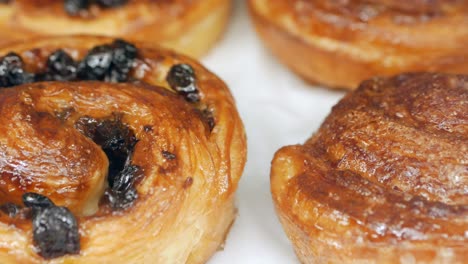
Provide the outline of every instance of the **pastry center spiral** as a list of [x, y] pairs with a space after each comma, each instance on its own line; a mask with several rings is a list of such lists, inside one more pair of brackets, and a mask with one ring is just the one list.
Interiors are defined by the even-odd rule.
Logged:
[[[155, 118], [159, 118], [153, 111], [155, 100], [175, 100], [169, 113], [175, 112], [174, 108], [182, 111], [181, 115], [188, 119], [200, 119], [203, 129], [209, 133], [215, 126], [213, 114], [202, 104], [194, 69], [189, 64], [174, 64], [169, 70], [166, 77], [167, 87], [155, 87], [143, 82], [136, 77], [138, 63], [145, 63], [134, 45], [122, 40], [117, 40], [112, 43], [96, 46], [79, 60], [71, 56], [72, 52], [59, 49], [48, 54], [45, 62], [31, 63], [31, 59], [24, 57], [33, 53], [42, 59], [41, 50], [22, 54], [10, 53], [0, 59], [0, 122], [5, 126], [0, 132], [0, 200], [1, 210], [0, 219], [21, 226], [23, 219], [32, 224], [33, 241], [39, 255], [45, 258], [54, 258], [69, 254], [80, 253], [79, 219], [111, 213], [116, 210], [125, 210], [134, 205], [139, 196], [137, 189], [139, 182], [145, 177], [145, 168], [152, 154], [135, 151], [143, 132], [143, 150], [155, 142], [147, 137], [153, 133]], [[163, 149], [162, 154], [166, 160], [176, 160], [176, 155]], [[200, 127], [198, 121], [182, 125]], [[134, 164], [134, 153], [140, 156]], [[164, 122], [171, 117], [166, 112]]]

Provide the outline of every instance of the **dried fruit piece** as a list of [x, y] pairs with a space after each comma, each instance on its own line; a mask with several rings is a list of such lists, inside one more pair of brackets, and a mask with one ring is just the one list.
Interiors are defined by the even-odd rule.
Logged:
[[84, 58], [79, 65], [78, 72], [78, 78], [84, 80], [104, 80], [105, 76], [109, 73], [112, 61], [113, 51], [111, 45], [101, 45], [93, 48], [88, 53]]
[[80, 238], [78, 230], [78, 224], [74, 216], [67, 208], [53, 206], [39, 211], [33, 216], [33, 241], [38, 250], [38, 254], [47, 259], [56, 258], [68, 254], [78, 254], [80, 250]]
[[64, 4], [64, 8], [67, 13], [71, 15], [78, 15], [80, 12], [89, 8], [90, 2], [89, 0], [65, 0]]
[[115, 7], [123, 5], [129, 1], [127, 0], [96, 0], [96, 3], [101, 6], [104, 7], [108, 8], [111, 7]]
[[61, 49], [54, 52], [48, 57], [47, 64], [47, 71], [45, 79], [47, 80], [62, 81], [70, 81], [76, 79], [77, 69], [76, 64], [72, 57], [62, 50]]
[[117, 209], [124, 209], [129, 207], [138, 196], [134, 186], [134, 184], [141, 171], [140, 167], [131, 164], [131, 157], [137, 141], [135, 134], [130, 128], [121, 121], [122, 115], [116, 114], [111, 118], [107, 119], [97, 120], [91, 117], [82, 117], [75, 123], [75, 127], [83, 134], [91, 139], [103, 149], [107, 156], [109, 161], [109, 167], [108, 178], [109, 188], [106, 193], [107, 198], [110, 203], [112, 208]]
[[12, 52], [0, 59], [0, 87], [9, 87], [26, 83], [34, 81], [34, 76], [31, 74], [26, 72], [23, 68], [23, 61], [19, 55]]
[[199, 92], [196, 86], [196, 81], [195, 74], [193, 69], [190, 65], [186, 64], [177, 64], [172, 66], [168, 74], [166, 79], [171, 88], [180, 94], [185, 96], [185, 99], [190, 102], [195, 102], [200, 101]]
[[40, 194], [29, 192], [22, 195], [23, 204], [27, 207], [35, 209], [41, 209], [55, 206], [53, 202], [47, 197]]
[[20, 209], [21, 208], [17, 205], [12, 203], [6, 203], [0, 206], [0, 211], [8, 215], [8, 216], [13, 218], [14, 217], [17, 215]]
[[137, 48], [132, 44], [120, 39], [118, 39], [113, 42], [112, 46], [113, 50], [112, 59], [112, 65], [109, 73], [106, 77], [106, 81], [115, 82], [123, 82], [128, 79], [128, 75], [133, 66], [134, 62], [137, 57], [138, 53]]

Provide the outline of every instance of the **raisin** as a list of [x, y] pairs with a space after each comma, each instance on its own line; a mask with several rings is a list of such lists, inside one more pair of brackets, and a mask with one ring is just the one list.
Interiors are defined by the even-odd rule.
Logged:
[[78, 70], [78, 78], [82, 80], [104, 80], [105, 76], [109, 73], [112, 61], [113, 51], [111, 45], [102, 45], [92, 48], [88, 53], [79, 65]]
[[200, 97], [198, 93], [189, 93], [185, 94], [185, 99], [189, 102], [196, 102], [200, 101]]
[[132, 131], [120, 121], [120, 117], [117, 116], [113, 119], [99, 120], [86, 116], [78, 119], [75, 126], [81, 133], [91, 139], [103, 149], [109, 160], [109, 174], [108, 179], [112, 180], [124, 167], [125, 162], [132, 151], [137, 141], [133, 131]]
[[202, 116], [204, 117], [205, 121], [207, 124], [211, 133], [216, 124], [212, 111], [208, 109], [204, 109], [203, 111], [202, 109]]
[[67, 13], [71, 15], [78, 15], [80, 12], [89, 8], [90, 2], [89, 0], [65, 0], [64, 4], [64, 8]]
[[113, 56], [113, 61], [112, 61], [114, 65], [120, 68], [128, 68], [132, 67], [133, 63], [133, 60], [137, 58], [138, 52], [136, 46], [126, 41], [121, 39], [118, 39], [114, 41], [112, 45], [114, 49]]
[[141, 170], [139, 166], [131, 165], [126, 165], [122, 171], [114, 177], [113, 181], [109, 182], [110, 188], [106, 194], [112, 208], [115, 209], [125, 209], [132, 205], [134, 201], [138, 198], [137, 192], [134, 186], [135, 181], [139, 178], [141, 174]]
[[192, 186], [194, 181], [195, 180], [191, 177], [190, 177], [186, 178], [186, 179], [183, 184], [183, 188], [186, 189]]
[[109, 7], [115, 7], [123, 5], [129, 1], [127, 0], [96, 0], [96, 3], [101, 6], [104, 7], [108, 8]]
[[137, 178], [140, 171], [140, 167], [133, 165], [129, 165], [124, 167], [124, 168], [120, 173], [115, 176], [112, 182], [112, 184], [110, 184], [112, 191], [116, 193], [124, 193], [131, 189], [132, 188], [134, 183]]
[[136, 47], [132, 44], [120, 39], [118, 39], [113, 42], [112, 46], [113, 50], [112, 60], [112, 64], [110, 72], [106, 78], [106, 81], [115, 82], [123, 82], [128, 79], [128, 75], [133, 66], [134, 62], [137, 57], [138, 52]]
[[87, 116], [83, 116], [78, 119], [75, 123], [75, 127], [80, 133], [89, 138], [93, 139], [97, 127], [98, 121], [95, 119], [91, 117]]
[[22, 195], [23, 204], [27, 207], [35, 209], [53, 207], [54, 203], [47, 197], [40, 194], [29, 192]]
[[114, 119], [97, 120], [87, 116], [79, 118], [75, 125], [76, 128], [84, 135], [90, 138], [104, 150], [109, 159], [110, 165], [109, 174], [113, 176], [123, 169], [125, 163], [128, 157], [131, 153], [137, 141], [134, 132], [121, 122], [121, 117], [117, 115], [112, 118]]
[[135, 146], [138, 141], [133, 131], [126, 125], [121, 122], [121, 115], [115, 113], [112, 119], [97, 120], [90, 117], [82, 117], [75, 123], [75, 127], [82, 133], [91, 139], [103, 149], [107, 156], [109, 161], [109, 165], [108, 180], [109, 188], [106, 192], [106, 197], [113, 209], [124, 209], [129, 207], [138, 196], [134, 186], [135, 182], [141, 174], [141, 170], [139, 166], [131, 165], [131, 158]]
[[112, 183], [113, 179], [119, 172], [123, 170], [127, 159], [132, 153], [137, 140], [132, 130], [131, 130], [118, 119], [114, 120], [105, 120], [98, 123], [93, 139], [93, 141], [100, 145], [108, 157], [109, 161], [109, 182]]
[[0, 206], [0, 211], [1, 211], [6, 214], [10, 217], [14, 217], [19, 213], [20, 207], [12, 203], [6, 203]]
[[53, 206], [39, 211], [33, 218], [33, 241], [38, 250], [39, 255], [47, 259], [59, 257], [68, 254], [78, 254], [80, 250], [80, 238], [78, 230], [78, 224], [73, 214], [66, 208]]
[[47, 63], [47, 70], [46, 79], [60, 81], [70, 81], [76, 79], [77, 68], [75, 62], [72, 57], [62, 50], [57, 50], [51, 54], [48, 58]]
[[178, 64], [173, 66], [172, 66], [168, 74], [166, 79], [171, 88], [178, 92], [179, 94], [184, 95], [187, 101], [192, 102], [196, 102], [200, 100], [197, 87], [196, 88], [196, 83], [195, 74], [193, 69], [190, 65], [186, 64]]
[[0, 59], [0, 87], [9, 87], [22, 84], [31, 82], [34, 80], [34, 76], [31, 74], [26, 72], [23, 68], [23, 61], [19, 55], [12, 52]]
[[124, 193], [116, 193], [111, 190], [107, 190], [105, 194], [109, 203], [114, 210], [118, 210], [125, 209], [129, 208], [138, 197], [138, 193], [134, 187], [133, 187]]
[[162, 154], [164, 158], [168, 160], [172, 160], [176, 159], [176, 155], [170, 152], [166, 151], [162, 151]]

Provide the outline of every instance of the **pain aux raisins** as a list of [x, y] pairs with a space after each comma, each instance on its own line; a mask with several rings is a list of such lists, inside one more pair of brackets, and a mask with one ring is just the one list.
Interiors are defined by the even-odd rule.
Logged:
[[33, 231], [33, 242], [38, 251], [39, 255], [46, 259], [50, 259], [60, 257], [69, 254], [78, 254], [80, 250], [80, 236], [78, 230], [78, 223], [75, 217], [68, 208], [57, 206], [48, 198], [42, 195], [35, 193], [26, 193], [22, 196], [25, 207], [33, 209], [32, 221]]
[[117, 39], [113, 43], [96, 46], [89, 51], [81, 61], [76, 61], [68, 54], [63, 50], [59, 49], [50, 54], [47, 59], [45, 71], [35, 73], [30, 73], [25, 70], [22, 58], [17, 53], [10, 53], [0, 59], [0, 88], [5, 88], [32, 82], [45, 81], [72, 81], [95, 80], [111, 82], [126, 82], [138, 56], [138, 49], [132, 44], [123, 40]]
[[80, 14], [80, 13], [89, 9], [92, 4], [96, 5], [102, 8], [111, 8], [121, 6], [127, 3], [129, 1], [127, 0], [65, 0], [64, 3], [64, 10], [70, 15], [75, 16]]

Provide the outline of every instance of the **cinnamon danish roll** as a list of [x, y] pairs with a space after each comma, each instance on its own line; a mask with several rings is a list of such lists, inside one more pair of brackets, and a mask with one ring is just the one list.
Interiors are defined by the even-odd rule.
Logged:
[[466, 47], [468, 40], [468, 2], [464, 0], [423, 0], [411, 1], [389, 0], [353, 0], [337, 1], [327, 0], [323, 1], [313, 0], [249, 0], [250, 12], [257, 30], [267, 47], [295, 72], [308, 81], [336, 88], [354, 89], [362, 81], [375, 76], [389, 76], [403, 72], [422, 71], [468, 74], [468, 51]]
[[271, 190], [278, 214], [288, 236], [293, 243], [298, 257], [304, 263], [466, 263], [468, 250], [468, 76], [431, 73], [397, 75], [390, 78], [376, 78], [363, 82], [357, 90], [349, 94], [335, 106], [318, 131], [303, 145], [284, 147], [277, 152], [272, 162], [271, 179]]
[[59, 37], [39, 39], [27, 44], [15, 44], [0, 49], [0, 120], [0, 215], [0, 263], [106, 263], [110, 262], [129, 263], [203, 263], [220, 247], [235, 217], [234, 194], [246, 160], [246, 144], [243, 126], [228, 88], [220, 79], [193, 60], [172, 52], [108, 38], [88, 37]]
[[142, 41], [152, 44], [162, 45], [192, 56], [199, 56], [203, 54], [217, 41], [224, 30], [228, 20], [231, 7], [231, 0], [112, 0], [43, 0], [39, 1], [23, 0], [11, 0], [7, 1], [0, 1], [0, 32], [2, 36], [1, 43], [29, 38], [33, 36], [47, 36], [79, 34], [119, 37], [134, 41]]

